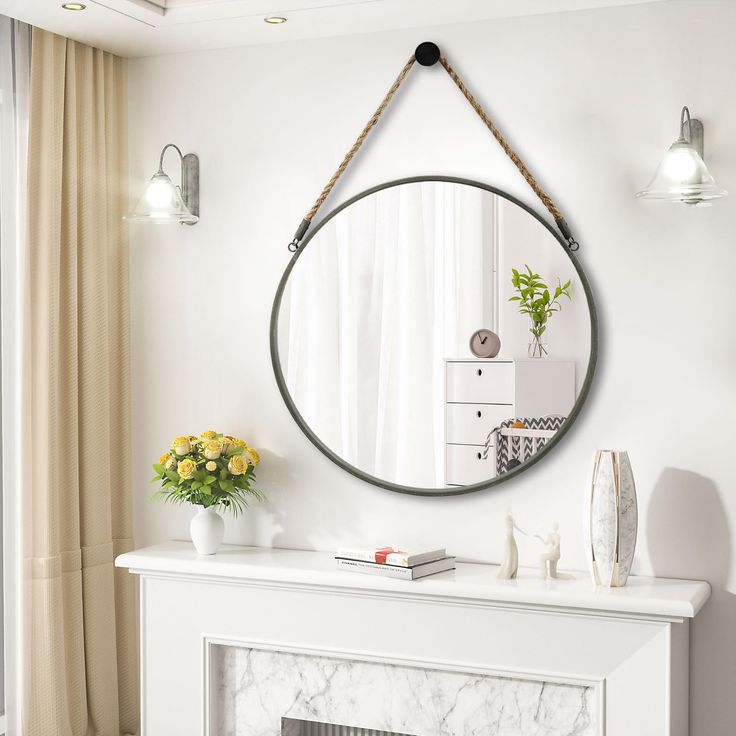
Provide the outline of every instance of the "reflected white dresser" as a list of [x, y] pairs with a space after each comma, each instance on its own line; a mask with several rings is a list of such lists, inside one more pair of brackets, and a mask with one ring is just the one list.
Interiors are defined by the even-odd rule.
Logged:
[[514, 360], [500, 359], [447, 359], [445, 365], [445, 478], [447, 486], [464, 486], [485, 481], [496, 476], [494, 449], [484, 455], [485, 444], [488, 434], [505, 420], [514, 417], [541, 417], [549, 415], [568, 415], [575, 403], [575, 366], [574, 362], [543, 359]]

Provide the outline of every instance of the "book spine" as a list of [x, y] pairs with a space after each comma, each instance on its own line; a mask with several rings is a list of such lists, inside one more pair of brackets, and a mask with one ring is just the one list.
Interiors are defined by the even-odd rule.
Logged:
[[355, 560], [359, 560], [369, 562], [375, 562], [375, 551], [372, 550], [349, 548], [339, 548], [336, 556], [342, 558], [347, 558]]
[[344, 548], [338, 548], [336, 557], [341, 558], [345, 558], [383, 564], [386, 562], [386, 557], [394, 553], [391, 548], [370, 549]]
[[403, 567], [411, 567], [445, 557], [445, 549], [413, 555], [386, 547], [375, 549], [338, 548], [336, 557], [380, 564], [385, 564]]
[[423, 564], [444, 558], [446, 554], [444, 549], [423, 554], [413, 555], [409, 555], [401, 552], [391, 553], [386, 556], [386, 563], [404, 567], [413, 567], [417, 565]]
[[403, 568], [385, 565], [369, 561], [365, 561], [350, 559], [336, 559], [337, 568], [345, 571], [369, 573], [402, 580], [412, 580], [413, 577], [411, 568]]
[[389, 553], [386, 558], [386, 564], [404, 567], [410, 567], [410, 559], [405, 555], [401, 553]]

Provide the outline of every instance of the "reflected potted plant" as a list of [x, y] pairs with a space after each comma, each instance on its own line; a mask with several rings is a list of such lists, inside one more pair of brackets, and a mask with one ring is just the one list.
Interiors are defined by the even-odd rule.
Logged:
[[158, 463], [153, 465], [156, 474], [151, 481], [161, 485], [155, 496], [167, 502], [199, 506], [199, 511], [191, 521], [190, 530], [193, 543], [198, 553], [204, 555], [214, 554], [220, 546], [224, 533], [224, 519], [216, 512], [229, 510], [236, 516], [247, 508], [250, 499], [263, 500], [263, 494], [252, 485], [255, 480], [255, 467], [261, 462], [258, 452], [241, 439], [209, 430], [198, 436], [178, 436], [172, 441], [170, 451], [161, 456]]
[[559, 300], [562, 296], [572, 300], [569, 291], [572, 283], [570, 279], [563, 285], [558, 277], [558, 284], [551, 293], [544, 279], [525, 264], [526, 272], [512, 268], [512, 284], [517, 293], [508, 300], [519, 302], [519, 313], [527, 315], [531, 321], [528, 351], [528, 358], [541, 358], [548, 355], [547, 345], [545, 335], [548, 322], [555, 313], [561, 311], [562, 306]]

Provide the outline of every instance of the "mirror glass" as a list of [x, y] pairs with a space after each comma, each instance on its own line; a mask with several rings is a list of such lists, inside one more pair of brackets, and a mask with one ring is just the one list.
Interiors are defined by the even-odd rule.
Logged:
[[312, 231], [290, 263], [280, 285], [272, 318], [272, 356], [281, 391], [295, 419], [319, 448], [348, 471], [387, 488], [414, 493], [461, 493], [500, 481], [550, 452], [576, 413], [592, 378], [596, 329], [593, 302], [584, 273], [559, 236], [543, 219], [508, 195], [481, 184], [455, 179], [421, 179], [391, 183], [361, 195], [329, 215]]

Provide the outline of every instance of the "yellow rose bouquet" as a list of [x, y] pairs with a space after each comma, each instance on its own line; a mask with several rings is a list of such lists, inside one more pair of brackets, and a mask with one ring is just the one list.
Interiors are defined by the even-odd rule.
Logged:
[[159, 462], [153, 465], [156, 475], [152, 478], [152, 482], [161, 484], [156, 496], [173, 503], [187, 503], [198, 506], [222, 510], [229, 509], [236, 515], [246, 508], [250, 499], [263, 500], [263, 494], [252, 485], [255, 480], [255, 467], [261, 462], [258, 452], [241, 439], [209, 430], [198, 436], [178, 436], [172, 441], [170, 450], [159, 458]]

